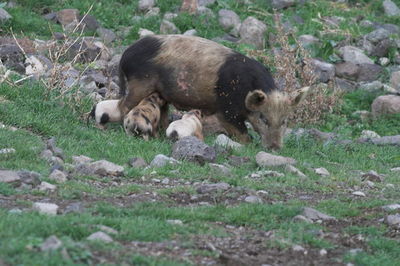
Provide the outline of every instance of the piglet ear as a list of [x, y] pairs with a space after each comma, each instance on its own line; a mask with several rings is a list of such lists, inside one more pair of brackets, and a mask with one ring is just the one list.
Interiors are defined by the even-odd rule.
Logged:
[[263, 91], [259, 90], [254, 90], [256, 91], [249, 92], [246, 97], [245, 102], [246, 107], [251, 111], [260, 111], [261, 106], [263, 106], [266, 102], [267, 96]]
[[302, 88], [297, 90], [292, 94], [291, 99], [290, 101], [292, 106], [297, 106], [308, 94], [310, 90], [310, 87], [304, 87]]

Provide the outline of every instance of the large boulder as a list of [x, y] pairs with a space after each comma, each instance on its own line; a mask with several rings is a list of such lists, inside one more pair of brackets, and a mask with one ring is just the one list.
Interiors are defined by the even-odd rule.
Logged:
[[375, 117], [386, 114], [395, 114], [400, 113], [400, 96], [394, 95], [384, 95], [376, 98], [373, 102], [371, 106], [372, 111], [372, 115]]

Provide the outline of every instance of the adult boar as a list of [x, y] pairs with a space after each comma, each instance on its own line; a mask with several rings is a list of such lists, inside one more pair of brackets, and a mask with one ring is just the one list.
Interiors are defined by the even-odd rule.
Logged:
[[[120, 72], [121, 92], [124, 96], [120, 102], [119, 107], [122, 113], [126, 114], [144, 98], [154, 92], [158, 92], [168, 103], [172, 103], [176, 108], [181, 110], [200, 109], [204, 115], [215, 114], [229, 134], [242, 142], [249, 142], [250, 138], [245, 125], [245, 120], [249, 121], [261, 137], [263, 145], [268, 148], [279, 149], [282, 145], [282, 137], [286, 127], [286, 119], [291, 111], [305, 96], [308, 88], [304, 88], [291, 95], [278, 90], [270, 73], [264, 65], [233, 50], [217, 43], [200, 37], [177, 35], [151, 35], [138, 40], [123, 53], [120, 63]], [[168, 106], [162, 112], [162, 125], [166, 126]]]

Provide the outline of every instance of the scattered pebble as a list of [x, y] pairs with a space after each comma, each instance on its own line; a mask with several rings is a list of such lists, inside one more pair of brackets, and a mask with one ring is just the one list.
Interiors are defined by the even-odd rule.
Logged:
[[60, 241], [55, 235], [53, 235], [49, 237], [40, 245], [40, 250], [43, 251], [51, 251], [59, 249], [62, 245], [61, 239]]
[[94, 241], [99, 241], [107, 243], [109, 243], [113, 242], [113, 239], [107, 234], [101, 231], [97, 231], [99, 232], [96, 232], [87, 237], [87, 240]]
[[39, 213], [51, 215], [56, 215], [59, 207], [58, 205], [52, 203], [48, 203], [36, 202], [33, 205], [33, 210], [35, 210], [39, 212]]
[[39, 186], [38, 189], [41, 191], [48, 191], [52, 192], [56, 190], [57, 189], [56, 185], [54, 185], [44, 181], [42, 181]]
[[316, 174], [320, 175], [321, 176], [330, 176], [330, 175], [329, 171], [325, 168], [321, 167], [322, 168], [318, 168], [314, 169]]
[[263, 203], [263, 201], [260, 197], [251, 195], [252, 196], [247, 196], [244, 200], [245, 202], [252, 203]]
[[13, 148], [3, 148], [5, 149], [0, 149], [0, 154], [9, 154], [14, 153], [17, 151]]
[[170, 220], [166, 220], [167, 223], [173, 225], [178, 225], [182, 226], [183, 224], [184, 223], [180, 220], [176, 219], [172, 219]]
[[363, 197], [365, 197], [366, 196], [364, 192], [359, 191], [356, 191], [352, 192], [352, 195]]
[[388, 204], [390, 205], [386, 205], [381, 208], [384, 209], [386, 211], [390, 211], [399, 210], [400, 208], [400, 204]]

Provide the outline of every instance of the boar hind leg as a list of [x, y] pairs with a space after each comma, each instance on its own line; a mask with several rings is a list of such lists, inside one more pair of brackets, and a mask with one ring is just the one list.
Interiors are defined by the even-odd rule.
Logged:
[[160, 108], [160, 123], [159, 127], [163, 129], [167, 129], [169, 125], [169, 121], [168, 117], [169, 109], [168, 103], [165, 104], [165, 105]]
[[135, 79], [133, 79], [128, 82], [127, 86], [128, 90], [128, 94], [121, 100], [120, 105], [120, 109], [123, 115], [125, 115], [142, 100], [148, 96], [152, 93], [155, 92], [155, 87], [152, 81], [143, 81]]
[[251, 139], [248, 134], [247, 129], [244, 123], [244, 119], [243, 121], [238, 119], [235, 124], [232, 123], [227, 121], [222, 115], [217, 115], [218, 118], [222, 125], [231, 137], [232, 137], [236, 138], [239, 142], [244, 143], [250, 143]]

